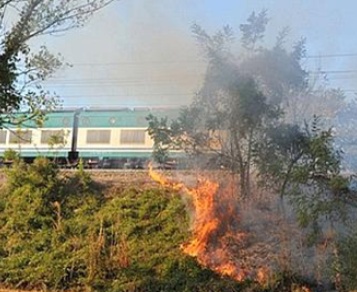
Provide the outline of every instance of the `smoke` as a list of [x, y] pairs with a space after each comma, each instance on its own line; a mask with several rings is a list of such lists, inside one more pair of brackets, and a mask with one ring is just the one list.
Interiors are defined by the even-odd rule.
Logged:
[[[45, 41], [53, 52], [60, 52], [67, 62], [71, 63], [74, 67], [67, 68], [58, 73], [53, 79], [47, 82], [49, 88], [58, 92], [67, 104], [96, 105], [108, 106], [115, 105], [179, 105], [188, 104], [201, 85], [205, 69], [205, 64], [191, 35], [190, 26], [196, 22], [212, 34], [226, 24], [233, 26], [238, 43], [240, 38], [239, 25], [244, 22], [252, 11], [259, 11], [266, 8], [270, 19], [266, 37], [266, 44], [273, 44], [279, 30], [286, 26], [291, 28], [287, 43], [289, 47], [302, 36], [306, 36], [308, 53], [313, 55], [346, 52], [356, 44], [351, 37], [353, 28], [350, 24], [353, 9], [328, 0], [325, 6], [317, 2], [272, 0], [266, 1], [256, 0], [243, 3], [239, 1], [222, 1], [215, 3], [211, 1], [167, 0], [163, 1], [137, 0], [122, 0], [112, 4], [96, 14], [90, 22], [83, 28], [70, 31], [59, 37], [49, 36]], [[344, 60], [323, 58], [322, 61], [310, 59], [305, 62], [308, 69], [315, 70], [319, 67], [326, 70], [345, 68], [352, 65]], [[348, 86], [352, 87], [355, 77], [338, 79], [331, 75], [331, 85]]]
[[64, 36], [48, 42], [52, 50], [60, 52], [63, 56], [73, 67], [67, 68], [58, 73], [53, 79], [48, 81], [48, 85], [59, 93], [67, 104], [99, 105], [103, 106], [120, 105], [132, 106], [137, 105], [181, 105], [188, 104], [200, 86], [204, 70], [205, 64], [199, 57], [195, 42], [191, 37], [189, 25], [184, 27], [171, 17], [178, 1], [167, 1], [164, 5], [154, 4], [150, 1], [121, 1], [98, 13], [86, 27], [69, 32]]

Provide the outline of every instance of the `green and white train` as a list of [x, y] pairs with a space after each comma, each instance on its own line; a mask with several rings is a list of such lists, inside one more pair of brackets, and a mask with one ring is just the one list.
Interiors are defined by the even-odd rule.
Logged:
[[59, 110], [47, 114], [43, 126], [39, 129], [32, 122], [19, 128], [9, 126], [5, 129], [0, 130], [0, 153], [1, 157], [7, 149], [12, 149], [18, 152], [23, 159], [30, 162], [36, 157], [41, 156], [49, 157], [56, 160], [60, 164], [70, 164], [81, 159], [88, 165], [92, 167], [113, 168], [142, 168], [152, 154], [153, 142], [147, 132], [148, 124], [146, 118], [150, 113], [157, 116], [173, 118], [178, 115], [179, 110], [170, 108], [120, 108], [116, 109], [85, 109]]

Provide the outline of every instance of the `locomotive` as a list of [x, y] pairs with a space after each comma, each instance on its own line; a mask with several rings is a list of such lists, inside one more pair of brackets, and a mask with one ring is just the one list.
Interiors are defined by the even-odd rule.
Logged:
[[10, 125], [5, 129], [0, 130], [0, 156], [3, 156], [5, 151], [9, 149], [15, 150], [25, 161], [30, 162], [38, 156], [49, 157], [61, 166], [69, 166], [77, 164], [79, 160], [83, 161], [84, 165], [90, 168], [144, 168], [151, 157], [152, 153], [153, 142], [147, 132], [148, 125], [146, 117], [150, 114], [160, 117], [176, 118], [179, 113], [179, 108], [120, 108], [112, 109], [90, 108], [82, 108], [80, 109], [69, 109], [57, 110], [46, 114], [46, 118], [42, 127], [38, 127], [31, 121], [19, 129]]

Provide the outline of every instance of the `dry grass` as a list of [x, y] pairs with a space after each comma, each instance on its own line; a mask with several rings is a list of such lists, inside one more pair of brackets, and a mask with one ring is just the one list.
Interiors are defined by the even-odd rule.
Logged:
[[[14, 289], [10, 289], [0, 288], [0, 292], [44, 292], [49, 290], [28, 290]], [[68, 292], [72, 292], [70, 291], [65, 291]]]
[[[316, 277], [318, 273], [322, 273], [325, 259], [325, 251], [318, 251], [307, 248], [303, 241], [303, 235], [288, 207], [276, 195], [256, 190], [249, 199], [240, 200], [237, 189], [237, 181], [229, 182], [233, 177], [227, 172], [210, 172], [177, 171], [173, 172], [164, 172], [168, 177], [176, 181], [182, 182], [193, 188], [201, 176], [207, 177], [228, 185], [227, 191], [237, 194], [238, 201], [239, 225], [238, 229], [246, 233], [245, 242], [229, 242], [232, 254], [244, 266], [250, 267], [257, 271], [265, 268], [269, 279], [269, 271], [286, 270], [294, 270], [299, 274]], [[108, 189], [106, 192], [109, 196], [131, 187], [143, 190], [159, 186], [149, 176], [147, 171], [90, 171], [92, 180]], [[12, 290], [0, 289], [0, 292], [27, 292], [23, 290]], [[3, 172], [0, 172], [0, 184], [4, 183], [6, 179]], [[63, 175], [71, 175], [72, 171], [64, 171]], [[125, 265], [126, 259], [121, 259], [120, 254], [117, 255]], [[41, 292], [37, 290], [31, 292]]]

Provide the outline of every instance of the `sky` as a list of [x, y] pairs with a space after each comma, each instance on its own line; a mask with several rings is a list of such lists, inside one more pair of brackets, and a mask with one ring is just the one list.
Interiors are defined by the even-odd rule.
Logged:
[[270, 20], [267, 28], [266, 37], [267, 46], [275, 40], [276, 34], [285, 26], [290, 27], [289, 41], [290, 45], [302, 37], [306, 37], [307, 57], [303, 62], [306, 69], [313, 72], [319, 69], [327, 72], [327, 86], [342, 88], [350, 98], [357, 92], [357, 38], [355, 30], [357, 23], [355, 12], [357, 8], [357, 1], [351, 0], [248, 0], [120, 0], [107, 7], [95, 15], [85, 27], [67, 32], [58, 36], [50, 36], [37, 41], [43, 42], [55, 53], [60, 53], [71, 66], [60, 70], [46, 82], [46, 88], [57, 93], [63, 101], [63, 105], [77, 107], [84, 106], [91, 107], [180, 106], [189, 104], [202, 83], [206, 63], [192, 36], [191, 29], [192, 24], [197, 23], [210, 33], [214, 33], [225, 25], [229, 25], [233, 28], [237, 43], [240, 38], [239, 25], [244, 23], [252, 12], [267, 9]]

